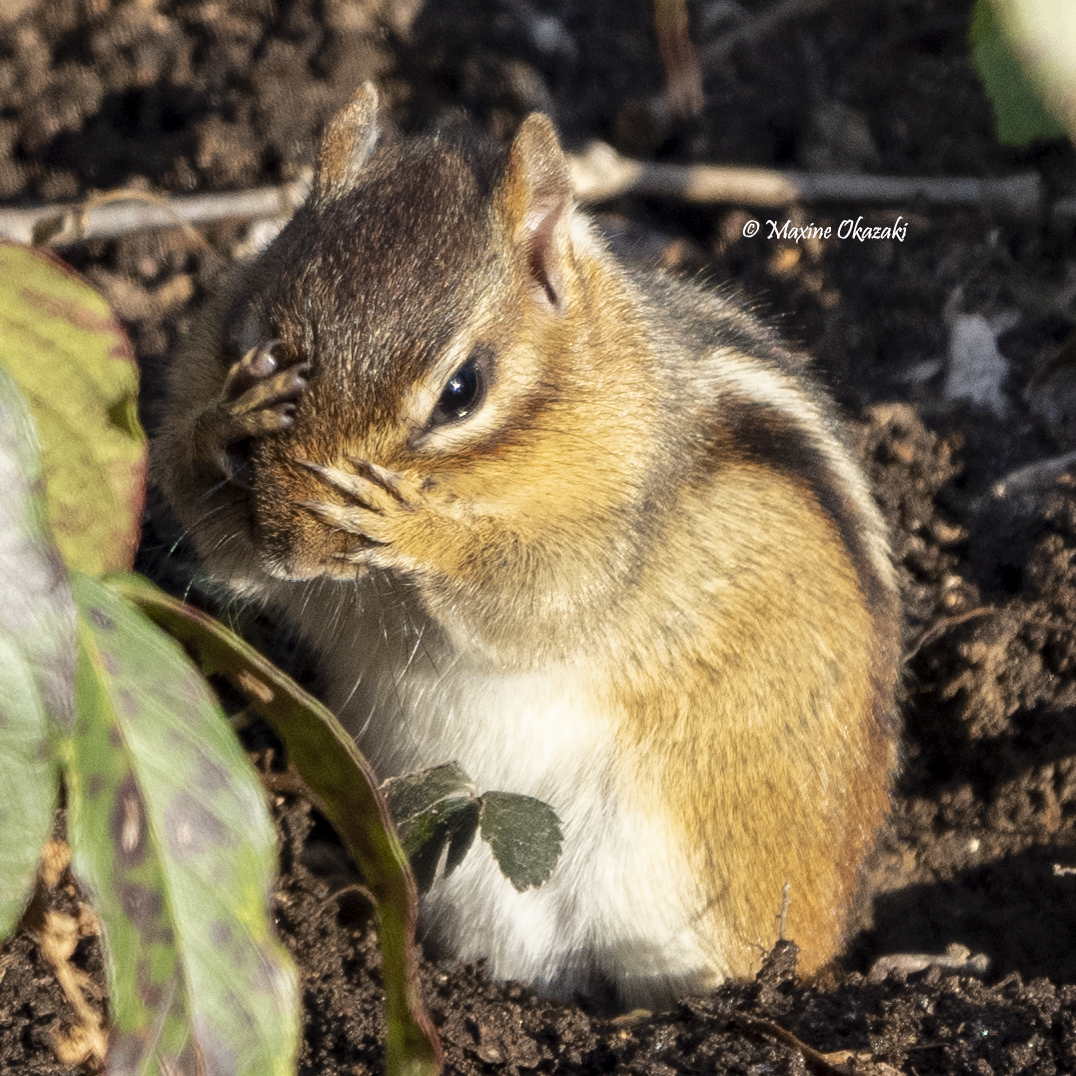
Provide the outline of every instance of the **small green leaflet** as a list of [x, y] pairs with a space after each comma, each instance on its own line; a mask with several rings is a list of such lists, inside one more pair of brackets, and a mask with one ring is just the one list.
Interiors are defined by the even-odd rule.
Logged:
[[448, 763], [411, 774], [389, 779], [382, 787], [406, 853], [409, 857], [419, 893], [428, 892], [447, 845], [448, 851], [444, 874], [451, 874], [467, 854], [479, 826], [479, 804], [473, 784], [458, 764]]
[[487, 841], [501, 870], [519, 892], [540, 886], [550, 877], [561, 853], [563, 837], [559, 818], [550, 806], [532, 797], [497, 791], [485, 793], [482, 797], [480, 824], [482, 838]]
[[503, 874], [519, 892], [542, 885], [551, 876], [562, 850], [562, 833], [559, 819], [551, 807], [532, 797], [494, 791], [477, 796], [473, 782], [456, 762], [387, 780], [382, 787], [411, 864], [421, 893], [429, 890], [447, 846], [444, 870], [446, 877], [462, 862], [472, 844], [476, 832], [481, 832]]

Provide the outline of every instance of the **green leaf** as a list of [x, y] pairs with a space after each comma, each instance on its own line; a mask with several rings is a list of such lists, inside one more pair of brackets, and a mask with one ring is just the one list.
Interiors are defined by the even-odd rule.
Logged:
[[549, 879], [560, 856], [562, 847], [562, 832], [559, 818], [549, 805], [535, 798], [503, 792], [487, 792], [481, 798], [480, 826], [482, 838], [488, 842], [500, 869], [519, 892], [539, 886]]
[[[1027, 47], [1012, 37], [1020, 21], [1014, 17], [1020, 8], [1057, 6], [1054, 0], [998, 0], [977, 0], [971, 23], [972, 58], [993, 105], [998, 141], [1010, 145], [1024, 145], [1037, 138], [1063, 138], [1065, 130], [1045, 105], [1034, 75], [1018, 57], [1018, 52]], [[1062, 4], [1072, 8], [1071, 0], [1062, 0]]]
[[461, 864], [471, 847], [479, 828], [481, 813], [481, 798], [474, 800], [452, 813], [447, 819], [447, 825], [449, 844], [444, 870], [445, 875], [449, 876]]
[[268, 906], [275, 867], [275, 836], [257, 777], [206, 685], [178, 646], [106, 585], [75, 572], [72, 582], [79, 613], [76, 729], [67, 746], [68, 824], [75, 872], [89, 890], [105, 932], [112, 1020], [109, 1055], [111, 1071], [153, 1074], [193, 1071], [255, 1076], [290, 1076], [297, 1056], [299, 1007], [295, 969], [270, 929]]
[[452, 762], [385, 781], [381, 787], [405, 851], [410, 856], [431, 838], [442, 820], [477, 798], [473, 784], [458, 763]]
[[464, 854], [469, 850], [478, 828], [478, 804], [476, 800], [467, 800], [453, 809], [435, 808], [421, 819], [421, 824], [413, 835], [413, 850], [409, 851], [409, 860], [419, 894], [427, 894], [433, 883], [447, 845], [450, 850], [451, 868], [446, 865], [445, 871], [446, 877], [463, 858], [454, 851], [461, 848]]
[[1063, 125], [1071, 139], [1076, 140], [1076, 6], [1069, 0], [994, 0], [993, 6], [1001, 29], [1011, 43], [1018, 58], [1041, 93], [1047, 109]]
[[16, 380], [27, 399], [38, 430], [47, 485], [48, 516], [56, 542], [67, 564], [90, 574], [131, 566], [139, 538], [147, 462], [146, 441], [136, 415], [138, 376], [127, 337], [102, 296], [56, 258], [27, 248], [0, 242], [0, 362]]
[[401, 833], [423, 814], [445, 801], [470, 800], [475, 797], [475, 788], [471, 780], [458, 763], [450, 762], [410, 774], [386, 780], [381, 787], [396, 825]]
[[138, 575], [123, 574], [111, 579], [125, 596], [195, 653], [204, 673], [223, 675], [248, 698], [253, 708], [272, 725], [285, 744], [289, 760], [310, 790], [312, 801], [336, 829], [355, 860], [377, 904], [383, 980], [386, 997], [386, 1073], [390, 1076], [434, 1076], [440, 1069], [440, 1047], [434, 1027], [422, 1005], [418, 976], [418, 950], [414, 940], [417, 906], [413, 880], [385, 804], [368, 763], [333, 714], [255, 650], [209, 616], [173, 598]]
[[0, 367], [0, 561], [0, 743], [0, 939], [8, 934], [28, 901], [42, 847], [49, 834], [58, 793], [58, 776], [49, 738], [49, 720], [68, 727], [72, 719], [75, 641], [74, 608], [66, 576], [47, 530], [35, 433], [29, 413], [11, 377]]
[[427, 892], [432, 884], [443, 853], [449, 847], [444, 874], [449, 875], [462, 860], [471, 846], [478, 827], [479, 811], [474, 785], [459, 765], [453, 762], [387, 780], [381, 787], [411, 865], [420, 894]]

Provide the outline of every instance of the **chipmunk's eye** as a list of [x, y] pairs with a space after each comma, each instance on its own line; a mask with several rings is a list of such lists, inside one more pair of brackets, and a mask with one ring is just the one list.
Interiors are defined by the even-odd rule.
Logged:
[[485, 395], [485, 379], [479, 364], [479, 357], [476, 349], [454, 373], [446, 384], [430, 417], [430, 426], [442, 425], [462, 420], [479, 407]]

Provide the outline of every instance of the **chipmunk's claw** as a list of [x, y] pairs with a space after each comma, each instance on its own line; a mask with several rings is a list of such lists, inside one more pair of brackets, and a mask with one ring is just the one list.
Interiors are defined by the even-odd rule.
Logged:
[[357, 507], [381, 515], [385, 515], [402, 510], [413, 510], [417, 505], [417, 488], [413, 482], [403, 475], [365, 460], [349, 457], [347, 461], [355, 470], [348, 470], [320, 465], [304, 459], [296, 462], [316, 474], [329, 485], [344, 495]]
[[325, 501], [304, 501], [301, 505], [335, 530], [339, 530], [361, 541], [358, 551], [368, 548], [388, 545], [387, 541], [380, 540], [368, 534], [362, 526], [362, 518], [357, 515], [354, 507], [341, 505]]
[[326, 524], [335, 530], [361, 540], [361, 546], [348, 550], [349, 560], [365, 560], [378, 549], [391, 545], [418, 505], [416, 484], [403, 475], [367, 461], [348, 457], [347, 461], [352, 469], [322, 465], [306, 460], [297, 460], [299, 464], [316, 475], [335, 492], [343, 496], [343, 503], [328, 499], [307, 501], [304, 506]]
[[371, 482], [387, 493], [402, 506], [411, 507], [407, 490], [408, 484], [404, 476], [369, 461], [354, 457], [348, 457], [348, 462], [356, 469], [356, 473]]

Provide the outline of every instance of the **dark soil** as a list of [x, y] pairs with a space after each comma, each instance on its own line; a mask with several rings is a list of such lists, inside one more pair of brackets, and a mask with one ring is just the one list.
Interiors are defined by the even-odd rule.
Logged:
[[[426, 998], [443, 1034], [448, 1072], [799, 1073], [824, 1067], [766, 1036], [762, 1020], [780, 1025], [820, 1052], [846, 1050], [903, 1073], [1076, 1073], [1076, 878], [1061, 868], [1076, 865], [1076, 487], [1064, 474], [999, 497], [994, 486], [1016, 468], [1076, 449], [1076, 374], [1064, 346], [1076, 319], [1076, 220], [1063, 201], [1076, 195], [1076, 160], [1066, 143], [1005, 150], [994, 141], [990, 106], [966, 57], [970, 0], [837, 0], [787, 19], [707, 70], [705, 114], [689, 123], [661, 123], [647, 103], [663, 85], [647, 0], [335, 0], [121, 3], [102, 0], [0, 0], [0, 199], [12, 206], [68, 198], [122, 185], [176, 191], [237, 189], [295, 177], [310, 163], [317, 133], [363, 78], [378, 78], [397, 125], [414, 131], [460, 109], [501, 138], [532, 108], [552, 112], [570, 148], [597, 136], [635, 154], [671, 161], [709, 161], [915, 175], [1005, 175], [1032, 169], [1044, 181], [1044, 209], [1021, 220], [976, 208], [809, 205], [777, 211], [693, 207], [626, 198], [603, 208], [604, 225], [626, 252], [728, 283], [817, 359], [818, 371], [850, 415], [903, 564], [908, 620], [904, 751], [891, 820], [872, 863], [845, 963], [810, 986], [795, 983], [782, 950], [755, 983], [733, 985], [662, 1015], [615, 1021], [487, 980], [480, 968], [425, 967]], [[278, 897], [278, 926], [302, 967], [307, 1019], [303, 1073], [372, 1073], [381, 1069], [377, 956], [367, 908], [353, 890], [337, 895], [324, 867], [332, 843], [299, 804], [278, 797], [284, 872]], [[109, 296], [130, 329], [144, 373], [146, 425], [155, 426], [163, 369], [193, 310], [248, 239], [239, 223], [208, 228], [203, 244], [178, 230], [71, 246], [65, 254]], [[21, 933], [0, 952], [0, 1070], [65, 1073], [50, 1045], [75, 1019], [31, 935]], [[895, 952], [941, 953], [954, 941], [991, 958], [983, 976], [931, 969], [872, 983], [864, 974], [878, 955]], [[767, 222], [892, 224], [899, 213], [908, 227], [904, 241], [769, 239]], [[776, 0], [692, 3], [694, 39], [704, 47], [777, 5]], [[154, 507], [141, 566], [166, 577], [167, 518]], [[100, 953], [92, 937], [75, 951], [76, 964], [99, 975]], [[763, 222], [757, 237], [742, 235], [749, 218]]]

